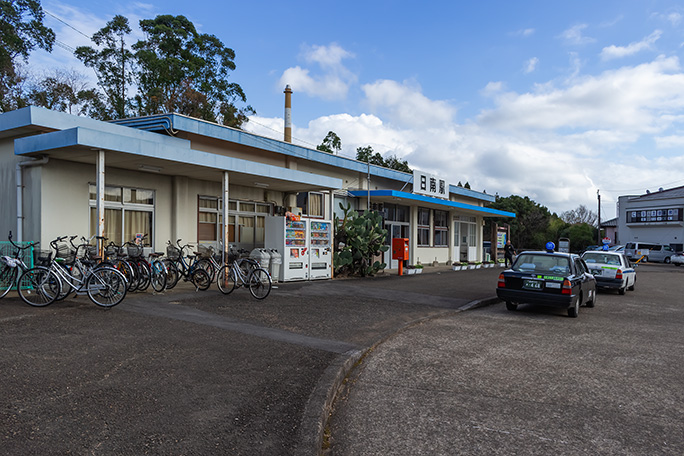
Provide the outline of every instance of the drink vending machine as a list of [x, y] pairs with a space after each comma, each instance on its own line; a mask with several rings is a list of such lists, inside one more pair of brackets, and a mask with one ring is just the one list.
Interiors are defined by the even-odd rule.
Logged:
[[332, 248], [332, 223], [328, 221], [321, 221], [309, 220], [310, 246], [309, 252], [310, 264], [310, 279], [314, 280], [331, 278], [332, 274], [332, 259], [333, 255]]
[[292, 281], [330, 278], [332, 269], [332, 223], [328, 221], [312, 221], [294, 216], [287, 217], [275, 216], [266, 218], [265, 247], [282, 253], [282, 262], [278, 279], [283, 282]]

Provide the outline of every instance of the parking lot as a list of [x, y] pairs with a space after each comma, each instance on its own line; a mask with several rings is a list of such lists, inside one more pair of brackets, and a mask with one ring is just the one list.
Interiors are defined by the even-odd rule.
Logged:
[[3, 392], [0, 398], [0, 435], [4, 454], [143, 454], [176, 455], [196, 454], [267, 455], [316, 454], [317, 418], [324, 414], [326, 395], [345, 361], [365, 354], [339, 401], [331, 422], [333, 454], [574, 454], [575, 449], [588, 454], [681, 454], [683, 413], [681, 280], [684, 270], [667, 265], [647, 265], [640, 268], [636, 291], [623, 296], [601, 293], [595, 309], [581, 309], [577, 320], [558, 310], [521, 306], [517, 312], [507, 312], [502, 303], [461, 313], [457, 310], [483, 297], [493, 296], [499, 269], [454, 272], [446, 270], [405, 277], [388, 276], [365, 280], [344, 280], [282, 284], [264, 301], [256, 301], [243, 289], [226, 297], [213, 290], [200, 294], [187, 287], [160, 294], [134, 294], [112, 310], [97, 308], [85, 296], [37, 310], [12, 297], [0, 300], [0, 376]]
[[434, 455], [470, 454], [505, 455], [568, 455], [583, 454], [684, 455], [684, 298], [684, 271], [671, 265], [640, 265], [636, 289], [622, 297], [615, 292], [599, 292], [596, 308], [580, 308], [579, 319], [568, 318], [563, 310], [521, 305], [514, 313], [499, 304], [428, 321], [401, 332], [375, 349], [365, 360], [348, 383], [348, 388], [336, 405], [331, 424], [331, 453], [336, 456], [389, 454]]

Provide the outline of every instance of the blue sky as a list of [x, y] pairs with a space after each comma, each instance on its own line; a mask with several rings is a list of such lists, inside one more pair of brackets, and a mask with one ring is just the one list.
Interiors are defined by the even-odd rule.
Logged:
[[[289, 83], [293, 89], [294, 142], [314, 148], [331, 129], [342, 139], [342, 155], [355, 156], [356, 147], [370, 145], [377, 151], [406, 159], [412, 167], [443, 176], [452, 184], [469, 181], [473, 189], [506, 196], [513, 194], [528, 196], [558, 214], [583, 204], [596, 211], [597, 189], [602, 194], [602, 219], [614, 217], [617, 196], [684, 185], [684, 4], [676, 1], [485, 1], [481, 2], [327, 1], [182, 2], [173, 0], [161, 3], [45, 0], [46, 24], [56, 31], [58, 41], [70, 47], [89, 44], [88, 38], [116, 14], [124, 14], [134, 26], [141, 19], [170, 14], [187, 16], [201, 32], [215, 35], [235, 51], [237, 68], [230, 78], [241, 85], [257, 114], [247, 128], [261, 135], [283, 138], [283, 87]], [[37, 68], [72, 68], [88, 73], [63, 47], [56, 47], [51, 55], [35, 51], [28, 63]], [[140, 36], [136, 29], [131, 43]]]

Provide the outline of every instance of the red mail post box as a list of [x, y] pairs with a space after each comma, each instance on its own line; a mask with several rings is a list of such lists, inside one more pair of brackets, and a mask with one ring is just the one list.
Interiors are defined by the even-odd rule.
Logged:
[[409, 260], [409, 238], [392, 238], [392, 259], [401, 260]]

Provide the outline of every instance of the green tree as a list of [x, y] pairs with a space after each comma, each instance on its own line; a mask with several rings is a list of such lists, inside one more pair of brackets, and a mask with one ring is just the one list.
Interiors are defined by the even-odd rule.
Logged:
[[590, 245], [595, 245], [597, 236], [597, 229], [591, 225], [586, 223], [579, 223], [568, 226], [562, 233], [562, 237], [566, 237], [570, 239], [571, 250], [578, 252], [586, 249]]
[[7, 112], [23, 106], [25, 102], [20, 88], [25, 79], [18, 70], [16, 59], [20, 57], [27, 62], [30, 52], [36, 48], [40, 48], [51, 52], [55, 37], [54, 32], [43, 24], [44, 13], [38, 0], [11, 0], [9, 1], [0, 1], [0, 112]]
[[136, 105], [139, 115], [155, 114], [165, 112], [175, 112], [235, 127], [239, 127], [248, 120], [248, 115], [256, 113], [251, 107], [237, 108], [235, 102], [246, 102], [246, 97], [240, 85], [228, 81], [228, 74], [235, 69], [235, 53], [214, 36], [197, 32], [193, 23], [183, 16], [161, 15], [153, 19], [139, 21], [147, 39], [139, 41], [133, 46], [139, 67], [138, 82], [138, 93], [136, 97]]
[[340, 152], [342, 147], [341, 144], [341, 140], [335, 132], [329, 131], [321, 144], [315, 148], [320, 151], [325, 152], [332, 154]]
[[130, 101], [127, 93], [133, 81], [133, 74], [134, 56], [126, 43], [126, 38], [131, 32], [127, 17], [117, 15], [112, 19], [106, 25], [92, 36], [92, 41], [97, 45], [98, 49], [86, 46], [81, 46], [76, 49], [75, 55], [87, 67], [93, 68], [97, 76], [99, 85], [103, 92], [106, 103], [106, 110], [100, 120], [106, 120], [129, 117], [130, 113]]
[[496, 201], [489, 206], [492, 208], [515, 213], [517, 216], [513, 219], [494, 219], [493, 221], [499, 223], [506, 223], [510, 225], [511, 229], [511, 241], [517, 249], [530, 248], [541, 249], [549, 239], [547, 239], [549, 223], [552, 216], [547, 208], [533, 201], [527, 196], [523, 197], [515, 195], [507, 197], [497, 197]]
[[373, 261], [373, 258], [388, 250], [388, 246], [384, 245], [388, 230], [382, 228], [383, 220], [381, 214], [375, 211], [367, 211], [360, 215], [357, 211], [352, 210], [349, 204], [345, 208], [340, 202], [340, 208], [344, 211], [344, 216], [341, 220], [335, 214], [335, 242], [336, 250], [334, 254], [334, 266], [337, 274], [347, 274], [364, 276], [372, 276], [380, 270], [385, 268], [386, 264], [379, 261]]
[[390, 155], [385, 161], [388, 168], [408, 173], [412, 173], [413, 171], [409, 166], [407, 160], [401, 160], [395, 155]]
[[88, 91], [84, 76], [74, 71], [69, 71], [56, 69], [31, 86], [27, 93], [28, 100], [32, 105], [44, 107], [51, 110], [66, 112], [72, 114], [82, 114], [87, 99], [86, 92]]

